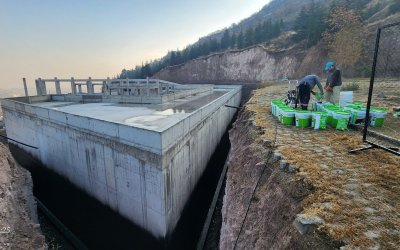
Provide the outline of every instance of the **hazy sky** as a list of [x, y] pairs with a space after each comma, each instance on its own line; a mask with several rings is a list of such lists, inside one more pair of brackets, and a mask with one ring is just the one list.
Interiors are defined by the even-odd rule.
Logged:
[[22, 77], [26, 77], [29, 85], [33, 85], [34, 79], [40, 77], [44, 78], [63, 77], [89, 77], [104, 78], [108, 76], [113, 77], [124, 68], [129, 69], [148, 60], [159, 58], [164, 55], [170, 50], [183, 49], [186, 45], [196, 42], [198, 38], [238, 22], [261, 9], [270, 0], [109, 0], [0, 0], [0, 69], [1, 77], [0, 88], [13, 88], [22, 86]]

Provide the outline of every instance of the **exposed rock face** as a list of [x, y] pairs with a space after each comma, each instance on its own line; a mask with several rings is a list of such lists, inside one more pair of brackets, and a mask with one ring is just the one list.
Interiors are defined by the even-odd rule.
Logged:
[[7, 147], [0, 142], [0, 249], [47, 249], [44, 236], [41, 233], [40, 226], [37, 219], [36, 208], [32, 192], [32, 180], [29, 172], [16, 164]]
[[196, 59], [180, 65], [169, 67], [157, 73], [154, 77], [160, 79], [182, 83], [202, 83], [225, 82], [251, 82], [276, 79], [281, 78], [284, 76], [295, 77], [297, 68], [301, 63], [304, 57], [303, 53], [297, 53], [293, 51], [272, 52], [261, 46], [255, 46], [247, 49], [223, 52], [214, 54]]

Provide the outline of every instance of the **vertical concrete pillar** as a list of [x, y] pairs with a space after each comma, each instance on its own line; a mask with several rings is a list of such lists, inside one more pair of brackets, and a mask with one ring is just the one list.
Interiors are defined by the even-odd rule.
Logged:
[[126, 95], [129, 95], [129, 80], [130, 79], [126, 78]]
[[157, 79], [156, 84], [155, 94], [158, 96], [160, 95], [160, 83], [159, 79]]
[[106, 81], [104, 81], [106, 80], [102, 81], [102, 89], [101, 93], [104, 94], [105, 94], [106, 90]]
[[82, 94], [82, 83], [81, 85], [79, 82], [78, 87], [79, 94]]
[[35, 81], [36, 90], [36, 94], [39, 95], [40, 95], [40, 91], [39, 82], [37, 78]]
[[39, 91], [38, 95], [46, 95], [47, 93], [45, 82], [46, 81], [43, 81], [40, 77], [38, 80]]
[[122, 91], [121, 93], [122, 86], [121, 82], [122, 84], [122, 80], [120, 80], [122, 79], [118, 80], [118, 84], [117, 91], [118, 89], [117, 94], [120, 95], [121, 95]]
[[111, 84], [110, 79], [108, 76], [107, 79], [106, 83], [110, 88], [110, 96], [111, 94]]
[[75, 81], [73, 77], [71, 77], [71, 92], [74, 96], [76, 93], [76, 88]]
[[55, 82], [56, 94], [61, 94], [60, 82], [57, 78], [57, 77], [54, 78]]
[[25, 94], [25, 96], [28, 96], [28, 92], [26, 80], [27, 79], [23, 78], [23, 82]]
[[149, 77], [146, 77], [146, 95], [149, 96]]
[[87, 82], [87, 93], [89, 94], [93, 94], [94, 92], [94, 90], [92, 80], [90, 76]]

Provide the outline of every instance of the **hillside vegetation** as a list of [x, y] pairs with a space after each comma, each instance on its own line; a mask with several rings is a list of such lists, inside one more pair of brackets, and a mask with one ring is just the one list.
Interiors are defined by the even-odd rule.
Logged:
[[[171, 51], [163, 58], [148, 62], [129, 70], [123, 69], [117, 77], [122, 78], [140, 78], [151, 77], [162, 70], [171, 66], [180, 65], [192, 60], [217, 53], [221, 53], [246, 49], [256, 45], [260, 45], [272, 52], [279, 52], [293, 50], [298, 53], [306, 53], [315, 49], [317, 54], [338, 61], [339, 66], [349, 68], [345, 72], [351, 76], [367, 76], [369, 72], [371, 56], [376, 28], [380, 25], [400, 20], [400, 2], [395, 0], [359, 0], [355, 1], [345, 0], [330, 1], [326, 0], [273, 0], [259, 11], [248, 18], [223, 30], [217, 31], [205, 37], [200, 38], [196, 43], [189, 45], [184, 50]], [[230, 79], [234, 81], [238, 79]]]

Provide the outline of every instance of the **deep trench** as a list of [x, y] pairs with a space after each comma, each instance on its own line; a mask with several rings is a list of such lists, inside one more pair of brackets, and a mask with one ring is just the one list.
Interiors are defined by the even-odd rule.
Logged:
[[[224, 165], [229, 153], [230, 145], [228, 132], [236, 118], [236, 114], [225, 131], [203, 174], [197, 184], [184, 208], [174, 232], [165, 239], [159, 239], [154, 237], [149, 233], [121, 216], [110, 208], [89, 195], [58, 174], [44, 166], [38, 161], [13, 144], [9, 144], [10, 151], [19, 164], [30, 171], [33, 179], [33, 195], [50, 210], [64, 225], [70, 231], [89, 249], [195, 249], [199, 238]], [[42, 211], [38, 210], [40, 225], [50, 249], [74, 249], [74, 246], [63, 233], [59, 231]], [[221, 213], [224, 185], [221, 190], [207, 235], [207, 238], [204, 249], [218, 249], [219, 233], [222, 221]], [[249, 84], [242, 89], [242, 104], [248, 100], [251, 90], [257, 88], [260, 84]]]

